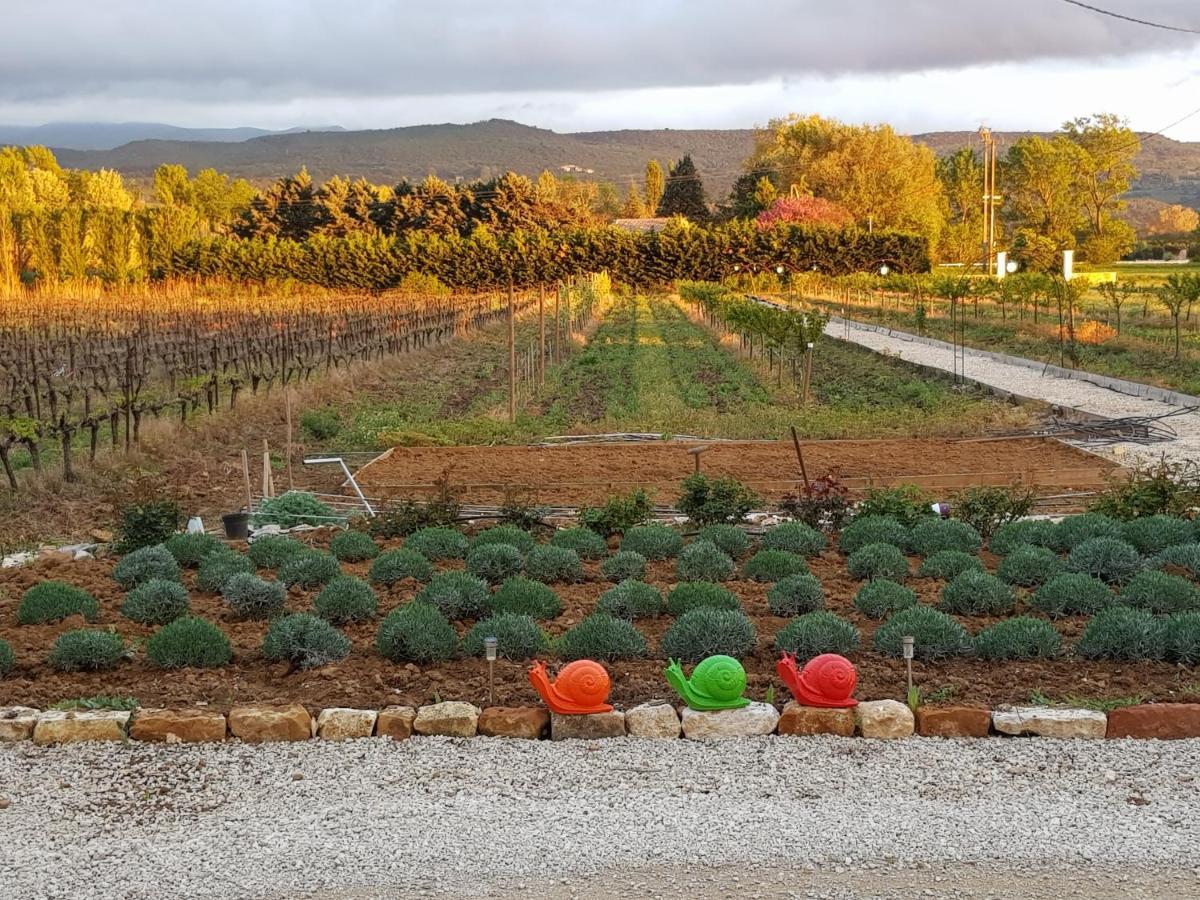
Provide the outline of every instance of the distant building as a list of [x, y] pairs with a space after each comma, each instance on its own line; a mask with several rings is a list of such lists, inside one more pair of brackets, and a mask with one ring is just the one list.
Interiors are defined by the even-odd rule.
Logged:
[[591, 168], [586, 168], [573, 164], [565, 164], [559, 166], [560, 171], [568, 173], [593, 174], [595, 170]]
[[653, 218], [619, 218], [614, 220], [612, 225], [623, 230], [640, 233], [658, 232], [664, 229], [672, 220], [668, 217], [657, 217]]

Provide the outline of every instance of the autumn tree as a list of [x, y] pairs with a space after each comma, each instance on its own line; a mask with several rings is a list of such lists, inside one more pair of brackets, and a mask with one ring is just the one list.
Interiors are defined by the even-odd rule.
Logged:
[[844, 206], [819, 197], [800, 195], [780, 198], [756, 217], [756, 223], [761, 228], [768, 228], [784, 224], [804, 224], [825, 226], [838, 228], [853, 224], [854, 217]]
[[643, 218], [649, 215], [645, 201], [636, 184], [631, 181], [627, 196], [621, 210], [621, 216], [625, 218]]
[[658, 160], [650, 160], [646, 167], [644, 183], [645, 205], [650, 215], [655, 215], [661, 201], [664, 191], [664, 172]]
[[690, 155], [685, 155], [671, 167], [665, 188], [657, 209], [657, 216], [666, 217], [678, 215], [695, 222], [704, 221], [710, 216], [701, 177]]
[[970, 264], [980, 261], [983, 226], [983, 208], [984, 176], [983, 165], [973, 149], [963, 148], [938, 160], [936, 172], [944, 194], [946, 222], [939, 248], [939, 257], [945, 261]]
[[1140, 141], [1124, 120], [1114, 114], [1099, 114], [1078, 118], [1063, 124], [1064, 135], [1081, 151], [1075, 158], [1074, 186], [1086, 217], [1086, 224], [1081, 242], [1081, 250], [1091, 263], [1106, 263], [1118, 259], [1133, 247], [1135, 237], [1132, 227], [1115, 216], [1125, 207], [1122, 198], [1138, 174], [1134, 161], [1140, 149]]
[[1029, 135], [1016, 141], [1009, 149], [1002, 168], [1005, 199], [1004, 214], [1013, 226], [1013, 246], [1016, 256], [1033, 271], [1050, 271], [1062, 250], [1075, 248], [1077, 231], [1084, 225], [1083, 207], [1076, 186], [1081, 148], [1061, 135], [1049, 139]]

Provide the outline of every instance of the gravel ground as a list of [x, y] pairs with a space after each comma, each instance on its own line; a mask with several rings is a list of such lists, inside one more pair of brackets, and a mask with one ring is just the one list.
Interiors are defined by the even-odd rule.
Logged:
[[75, 745], [57, 749], [14, 744], [0, 749], [0, 891], [6, 899], [72, 897], [528, 897], [532, 891], [550, 897], [839, 897], [916, 895], [949, 897], [1105, 895], [1200, 896], [1200, 741], [911, 740], [893, 743], [839, 738], [760, 738], [705, 745], [684, 741], [535, 742], [427, 738], [396, 743], [385, 739], [264, 745]]
[[[1106, 417], [1157, 416], [1172, 412], [1179, 408], [1161, 402], [1123, 394], [1086, 382], [1040, 375], [1037, 371], [996, 361], [966, 348], [965, 377], [1027, 397], [1043, 400], [1052, 404], [1074, 407]], [[902, 332], [884, 333], [850, 324], [848, 331], [843, 322], [828, 324], [825, 334], [916, 363], [954, 372], [953, 351], [923, 344], [901, 336]], [[1165, 453], [1170, 459], [1183, 460], [1200, 458], [1200, 414], [1190, 413], [1171, 418], [1166, 424], [1177, 432], [1178, 438], [1172, 442], [1145, 446], [1125, 442], [1104, 447], [1099, 451], [1127, 462], [1133, 458], [1156, 459]]]

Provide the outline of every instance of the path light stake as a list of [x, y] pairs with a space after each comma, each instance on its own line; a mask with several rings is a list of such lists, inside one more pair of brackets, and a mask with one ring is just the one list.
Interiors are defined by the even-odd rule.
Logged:
[[912, 706], [913, 689], [912, 668], [912, 662], [914, 654], [914, 636], [902, 636], [903, 657], [906, 662], [908, 693], [909, 705]]
[[495, 662], [497, 658], [497, 648], [498, 642], [496, 636], [489, 636], [484, 639], [485, 654], [488, 662], [489, 674], [489, 706], [495, 706], [494, 681], [494, 672]]

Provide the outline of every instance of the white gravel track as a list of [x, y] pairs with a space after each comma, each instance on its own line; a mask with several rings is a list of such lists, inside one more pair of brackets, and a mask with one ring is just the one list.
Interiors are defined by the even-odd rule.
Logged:
[[796, 897], [823, 896], [1087, 896], [1196, 896], [1200, 885], [1200, 741], [1057, 741], [1045, 739], [909, 740], [891, 743], [863, 739], [774, 737], [704, 745], [686, 741], [525, 742], [499, 739], [369, 739], [340, 744], [204, 745], [97, 744], [47, 748], [26, 744], [0, 747], [0, 857], [0, 895], [9, 900], [29, 898], [530, 896]]
[[[1166, 403], [1124, 394], [1087, 382], [1041, 374], [1035, 370], [994, 360], [970, 348], [966, 348], [965, 377], [1019, 395], [1056, 405], [1074, 407], [1108, 418], [1163, 415], [1179, 409]], [[882, 332], [839, 321], [828, 324], [824, 332], [829, 336], [848, 341], [881, 353], [948, 372], [954, 372], [953, 352], [949, 349], [930, 346], [910, 339], [901, 332]], [[1100, 452], [1129, 460], [1137, 458], [1157, 459], [1165, 453], [1168, 458], [1179, 460], [1200, 458], [1200, 414], [1191, 413], [1172, 417], [1166, 424], [1177, 432], [1178, 438], [1172, 442], [1145, 446], [1129, 443], [1118, 443], [1105, 448]]]

